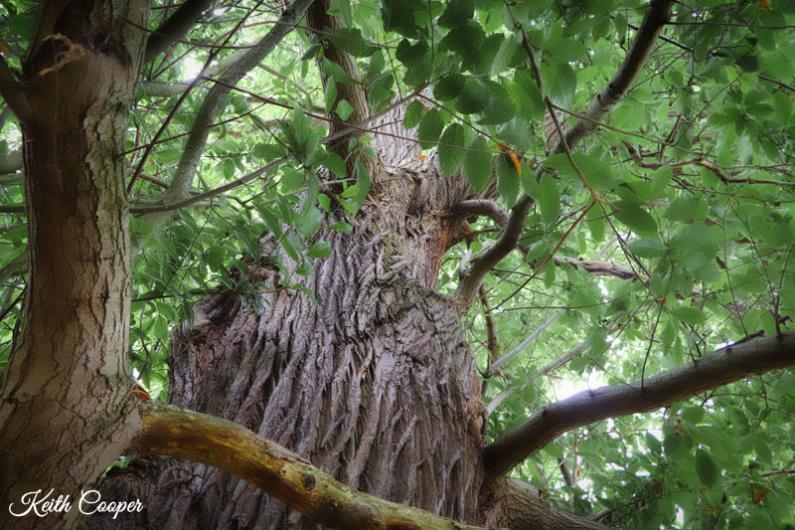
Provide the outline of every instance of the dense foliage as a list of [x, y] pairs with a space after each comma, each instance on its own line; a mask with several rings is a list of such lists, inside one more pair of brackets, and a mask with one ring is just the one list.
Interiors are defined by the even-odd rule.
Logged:
[[[337, 199], [353, 214], [366, 197], [370, 181], [363, 163], [348, 163], [326, 148], [326, 111], [346, 120], [353, 108], [344, 99], [335, 104], [337, 86], [353, 83], [365, 86], [373, 113], [390, 112], [395, 101], [410, 101], [400, 117], [428, 152], [436, 149], [443, 174], [464, 173], [475, 189], [487, 189], [493, 174], [500, 203], [508, 210], [523, 192], [536, 200], [525, 222], [520, 249], [501, 262], [487, 280], [479, 303], [470, 312], [470, 339], [485, 378], [490, 414], [487, 437], [494, 438], [549, 402], [590, 387], [634, 381], [687, 362], [731, 342], [790, 328], [795, 314], [795, 179], [793, 172], [795, 125], [795, 1], [680, 2], [637, 81], [616, 108], [573, 153], [547, 154], [560, 126], [572, 125], [619, 68], [648, 3], [639, 1], [363, 0], [333, 3], [344, 28], [315, 35], [302, 22], [261, 65], [236, 84], [213, 123], [190, 193], [199, 199], [166, 219], [155, 210], [183, 156], [183, 145], [208, 91], [227, 63], [266, 33], [281, 11], [261, 1], [219, 2], [184, 39], [146, 68], [126, 139], [135, 254], [130, 360], [136, 376], [153, 395], [165, 395], [169, 330], [191, 316], [191, 303], [221, 287], [252, 298], [260, 287], [238, 272], [260, 256], [259, 239], [264, 232], [275, 233], [292, 264], [281, 264], [283, 283], [289, 288], [331, 249], [315, 235], [330, 204], [331, 188], [316, 175], [322, 166], [343, 188]], [[585, 515], [611, 509], [616, 523], [636, 528], [782, 528], [795, 526], [795, 446], [791, 416], [795, 410], [795, 372], [785, 370], [736, 383], [657, 412], [618, 418], [567, 433], [513, 471], [549, 495], [552, 502]], [[14, 117], [6, 108], [0, 116], [3, 174], [0, 178], [0, 358], [5, 363], [15, 343], [24, 299], [26, 231], [23, 188], [16, 156], [23, 139]], [[35, 19], [35, 1], [0, 1], [0, 48], [12, 68], [19, 68]], [[495, 223], [485, 217], [473, 225], [475, 239], [447, 253], [437, 287], [444, 292], [455, 291], [460, 261], [500, 235]], [[319, 54], [327, 42], [356, 56], [362, 78], [354, 79]], [[380, 132], [374, 129], [358, 139], [357, 157], [369, 157], [368, 142]], [[173, 8], [154, 2], [152, 27]], [[240, 185], [220, 194], [211, 191], [240, 178]], [[329, 85], [323, 90], [318, 64]]]

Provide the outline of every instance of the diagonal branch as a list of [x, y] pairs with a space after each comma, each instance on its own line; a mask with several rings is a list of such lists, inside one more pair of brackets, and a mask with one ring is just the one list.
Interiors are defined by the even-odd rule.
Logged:
[[144, 425], [132, 444], [133, 452], [158, 454], [187, 459], [215, 466], [253, 484], [306, 516], [313, 522], [334, 528], [357, 530], [367, 528], [378, 528], [444, 530], [455, 528], [463, 530], [479, 530], [477, 527], [456, 522], [420, 509], [388, 501], [353, 489], [339, 482], [296, 454], [232, 422], [196, 412], [148, 401], [139, 407]]
[[160, 53], [167, 49], [175, 40], [179, 39], [186, 34], [203, 13], [214, 3], [214, 0], [186, 0], [165, 20], [153, 32], [149, 37], [147, 41], [144, 59], [144, 65]]
[[752, 375], [795, 365], [795, 332], [788, 332], [777, 337], [763, 337], [727, 346], [693, 362], [644, 380], [643, 386], [638, 382], [620, 386], [608, 386], [582, 392], [571, 397], [548, 405], [507, 435], [484, 448], [483, 452], [487, 475], [494, 477], [501, 476], [558, 436], [575, 428], [608, 418], [653, 410]]
[[[566, 131], [565, 142], [571, 147], [595, 128], [594, 122], [600, 121], [620, 100], [624, 96], [644, 64], [651, 50], [653, 45], [669, 18], [673, 0], [652, 0], [648, 11], [644, 18], [631, 48], [618, 72], [607, 85], [593, 100], [585, 112], [587, 119], [579, 121], [575, 126]], [[562, 145], [558, 145], [554, 152], [561, 152]]]
[[[589, 120], [582, 120], [566, 132], [563, 138], [552, 151], [562, 153], [565, 145], [572, 149], [576, 144], [595, 129], [594, 123], [607, 114], [624, 95], [642, 67], [651, 50], [652, 46], [668, 18], [674, 0], [652, 0], [650, 8], [646, 14], [632, 46], [622, 65], [606, 87], [592, 101], [585, 113]], [[513, 207], [505, 230], [497, 242], [476, 256], [462, 277], [456, 294], [463, 308], [470, 306], [485, 275], [517, 246], [527, 214], [534, 201], [527, 195], [522, 195]], [[541, 79], [537, 75], [537, 83]]]

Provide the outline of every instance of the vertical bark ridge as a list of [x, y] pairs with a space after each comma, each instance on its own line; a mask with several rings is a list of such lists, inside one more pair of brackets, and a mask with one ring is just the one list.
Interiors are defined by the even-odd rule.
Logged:
[[[474, 521], [482, 475], [478, 444], [469, 433], [466, 402], [473, 372], [472, 356], [459, 325], [458, 307], [449, 299], [432, 291], [444, 242], [454, 240], [452, 221], [441, 213], [467, 189], [433, 173], [395, 172], [372, 189], [374, 199], [366, 204], [356, 219], [347, 219], [355, 227], [352, 233], [325, 231], [321, 234], [332, 246], [332, 256], [317, 263], [311, 275], [302, 282], [314, 296], [278, 287], [279, 274], [267, 256], [279, 251], [271, 238], [262, 240], [266, 256], [249, 274], [264, 281], [261, 310], [231, 294], [217, 294], [196, 305], [192, 327], [185, 323], [174, 336], [170, 358], [171, 374], [170, 400], [173, 404], [231, 419], [296, 452], [349, 485], [387, 499], [410, 504], [460, 520]], [[143, 495], [149, 512], [137, 524], [165, 528], [309, 528], [313, 527], [256, 488], [206, 466], [160, 458], [144, 458], [106, 484], [108, 495]], [[93, 520], [96, 527], [113, 527], [110, 521]], [[153, 479], [152, 487], [142, 477]]]

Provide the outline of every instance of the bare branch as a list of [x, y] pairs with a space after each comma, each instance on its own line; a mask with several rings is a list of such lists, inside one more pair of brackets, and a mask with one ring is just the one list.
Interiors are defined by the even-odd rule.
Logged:
[[507, 212], [501, 208], [497, 202], [487, 199], [473, 199], [462, 201], [456, 204], [451, 210], [452, 217], [463, 217], [486, 216], [490, 218], [500, 227], [505, 227], [508, 223], [509, 216]]
[[206, 192], [198, 194], [182, 200], [171, 203], [150, 206], [136, 207], [131, 207], [130, 212], [134, 214], [146, 214], [167, 212], [196, 204], [207, 199], [209, 199], [241, 186], [272, 171], [280, 165], [287, 161], [287, 157], [282, 157], [240, 178]]
[[[594, 122], [601, 120], [615, 105], [624, 95], [641, 69], [647, 58], [655, 41], [663, 28], [669, 17], [673, 0], [652, 0], [650, 7], [638, 31], [634, 42], [620, 69], [607, 85], [592, 101], [585, 113], [588, 119], [579, 121], [575, 126], [566, 131], [565, 142], [571, 147], [595, 128]], [[562, 142], [556, 147], [555, 152], [562, 152]]]
[[490, 368], [488, 375], [493, 375], [498, 370], [505, 365], [528, 346], [538, 340], [538, 338], [562, 316], [564, 312], [563, 310], [558, 310], [513, 349], [509, 352], [502, 356], [494, 362]]
[[22, 169], [23, 167], [23, 160], [22, 151], [18, 150], [6, 154], [0, 157], [0, 174], [6, 174], [13, 173]]
[[244, 75], [267, 57], [270, 53], [294, 27], [296, 23], [303, 15], [313, 0], [295, 0], [283, 13], [279, 20], [254, 48], [247, 50], [238, 61], [228, 67], [209, 91], [198, 111], [170, 186], [163, 196], [163, 203], [174, 203], [187, 197], [215, 116], [222, 107], [231, 88], [242, 79]]
[[554, 259], [556, 264], [566, 264], [581, 268], [589, 273], [596, 275], [601, 275], [614, 276], [623, 279], [634, 279], [645, 283], [649, 279], [644, 275], [638, 274], [631, 270], [610, 262], [597, 260], [591, 261], [568, 257], [555, 257]]
[[184, 36], [199, 18], [214, 2], [214, 0], [186, 0], [148, 37], [144, 58], [144, 64], [148, 63], [156, 56], [163, 51], [176, 40]]
[[479, 528], [450, 520], [420, 509], [388, 501], [355, 490], [337, 481], [298, 455], [273, 442], [263, 438], [235, 423], [211, 416], [146, 400], [139, 408], [144, 425], [132, 444], [133, 452], [173, 456], [215, 466], [253, 484], [308, 517], [313, 522], [335, 528], [357, 530], [365, 528], [406, 528], [448, 530], [452, 528], [475, 530]]
[[752, 375], [795, 365], [795, 332], [789, 332], [776, 337], [762, 337], [738, 343], [716, 351], [693, 362], [644, 380], [642, 388], [640, 382], [619, 386], [608, 386], [582, 392], [564, 400], [546, 406], [523, 424], [484, 449], [486, 472], [491, 476], [502, 475], [558, 436], [575, 428], [608, 418], [653, 410]]
[[23, 89], [17, 80], [15, 75], [3, 57], [0, 55], [0, 95], [5, 101], [7, 105], [14, 113], [21, 122], [26, 123], [31, 121], [33, 117], [33, 113], [28, 100]]
[[508, 221], [500, 238], [494, 243], [473, 259], [471, 264], [464, 273], [459, 284], [456, 295], [463, 307], [469, 307], [474, 299], [485, 275], [517, 246], [523, 228], [524, 220], [530, 208], [534, 204], [534, 200], [528, 195], [522, 195], [511, 210]]

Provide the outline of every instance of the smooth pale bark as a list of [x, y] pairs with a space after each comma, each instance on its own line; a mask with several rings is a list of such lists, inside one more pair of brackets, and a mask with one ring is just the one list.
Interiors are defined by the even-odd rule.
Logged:
[[[41, 23], [24, 66], [25, 98], [34, 114], [24, 122], [26, 191], [28, 217], [30, 276], [25, 298], [25, 321], [18, 349], [12, 355], [2, 390], [0, 425], [0, 498], [13, 502], [27, 492], [42, 489], [75, 496], [120, 454], [133, 434], [136, 422], [123, 398], [130, 386], [124, 370], [128, 342], [130, 291], [128, 213], [123, 183], [122, 138], [144, 47], [144, 33], [123, 21], [145, 25], [149, 3], [142, 0], [48, 2], [42, 6]], [[6, 506], [0, 511], [0, 528], [66, 528], [76, 523], [78, 510], [43, 517], [12, 518]], [[71, 16], [62, 16], [67, 8]]]

